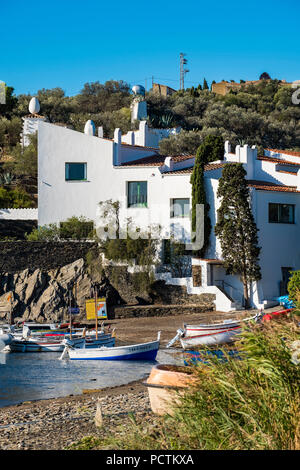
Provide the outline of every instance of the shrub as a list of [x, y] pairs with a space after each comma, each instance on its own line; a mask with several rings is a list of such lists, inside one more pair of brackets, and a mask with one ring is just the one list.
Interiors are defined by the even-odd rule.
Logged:
[[83, 217], [71, 217], [65, 221], [60, 223], [60, 226], [53, 224], [46, 225], [33, 230], [30, 234], [26, 236], [28, 241], [50, 241], [62, 239], [72, 239], [79, 240], [88, 238], [92, 238], [94, 236], [93, 227], [93, 222], [87, 220]]
[[4, 188], [0, 188], [0, 208], [29, 208], [35, 206], [31, 198], [28, 193], [21, 189], [17, 188], [13, 190], [9, 190]]

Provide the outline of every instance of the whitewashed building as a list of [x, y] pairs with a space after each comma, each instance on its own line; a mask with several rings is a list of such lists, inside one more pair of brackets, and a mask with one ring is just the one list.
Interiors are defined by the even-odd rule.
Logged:
[[[99, 136], [82, 133], [39, 121], [38, 140], [38, 202], [38, 222], [40, 226], [61, 222], [72, 216], [83, 216], [96, 222], [99, 202], [111, 199], [121, 201], [121, 220], [132, 219], [137, 226], [145, 229], [154, 223], [162, 226], [161, 239], [167, 239], [172, 235], [186, 242], [190, 241], [190, 222], [187, 209], [191, 203], [191, 189], [190, 178], [195, 160], [193, 156], [184, 155], [166, 158], [160, 155], [157, 147], [159, 140], [176, 129], [165, 132], [149, 129], [145, 121], [141, 121], [139, 130], [123, 136], [117, 128], [112, 139], [105, 139], [100, 129]], [[262, 279], [252, 285], [250, 296], [253, 307], [263, 308], [274, 304], [274, 299], [285, 291], [290, 270], [300, 269], [300, 153], [267, 149], [263, 156], [258, 156], [256, 147], [237, 146], [232, 153], [229, 142], [225, 143], [224, 160], [205, 165], [205, 178], [207, 197], [210, 207], [211, 224], [214, 228], [219, 202], [217, 194], [218, 181], [225, 165], [234, 162], [242, 163], [246, 171], [250, 190], [252, 211], [259, 231], [260, 261]], [[243, 300], [243, 286], [238, 276], [227, 276], [223, 267], [220, 245], [212, 228], [206, 259], [193, 259], [193, 264], [201, 266], [201, 285], [194, 286], [192, 277], [172, 279], [170, 273], [157, 274], [158, 278], [164, 279], [169, 283], [186, 285], [190, 294], [208, 292], [216, 294], [216, 310], [229, 311], [241, 307]]]

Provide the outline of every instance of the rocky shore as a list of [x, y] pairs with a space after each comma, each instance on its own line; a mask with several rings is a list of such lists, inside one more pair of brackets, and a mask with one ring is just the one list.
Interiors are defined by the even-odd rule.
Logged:
[[[72, 396], [61, 398], [24, 403], [20, 405], [0, 409], [0, 450], [65, 450], [84, 437], [102, 438], [115, 432], [117, 428], [122, 432], [126, 432], [126, 428], [129, 424], [132, 413], [138, 422], [142, 422], [148, 415], [147, 422], [151, 419], [151, 412], [147, 389], [138, 381], [124, 386], [94, 391], [78, 396]], [[95, 423], [95, 416], [98, 402], [101, 406], [103, 421], [102, 427], [97, 427]]]

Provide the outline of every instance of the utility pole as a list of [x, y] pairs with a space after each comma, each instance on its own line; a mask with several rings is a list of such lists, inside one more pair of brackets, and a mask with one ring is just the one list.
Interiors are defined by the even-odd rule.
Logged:
[[186, 58], [185, 59], [186, 54], [184, 53], [180, 53], [180, 90], [184, 90], [184, 78], [185, 74], [189, 72], [189, 70], [184, 68], [184, 67], [187, 63], [188, 62]]

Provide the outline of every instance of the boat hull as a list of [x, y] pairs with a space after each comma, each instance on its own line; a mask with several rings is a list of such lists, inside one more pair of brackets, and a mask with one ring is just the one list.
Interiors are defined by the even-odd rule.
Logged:
[[[22, 340], [13, 340], [9, 345], [9, 350], [12, 352], [60, 352], [64, 351], [65, 345], [63, 341], [55, 342], [40, 342], [36, 340], [30, 340], [26, 341]], [[93, 339], [91, 340], [83, 338], [77, 338], [73, 340], [75, 348], [82, 348], [91, 349], [97, 347], [105, 346], [109, 347], [113, 347], [115, 343], [115, 338], [108, 335], [106, 335], [100, 339], [96, 340]]]
[[9, 334], [0, 334], [0, 350], [4, 347], [8, 345], [12, 342], [13, 338], [13, 336]]
[[240, 326], [238, 326], [231, 328], [227, 329], [223, 329], [207, 331], [198, 331], [198, 334], [190, 335], [185, 336], [180, 338], [181, 345], [184, 349], [197, 346], [211, 346], [225, 344], [230, 343], [234, 341], [237, 334], [241, 333], [242, 330]]
[[156, 357], [159, 347], [159, 341], [150, 343], [146, 343], [142, 345], [138, 345], [110, 348], [106, 347], [100, 348], [82, 349], [78, 350], [74, 349], [69, 349], [68, 353], [71, 360], [102, 360], [109, 361], [132, 360], [147, 360], [154, 361]]

